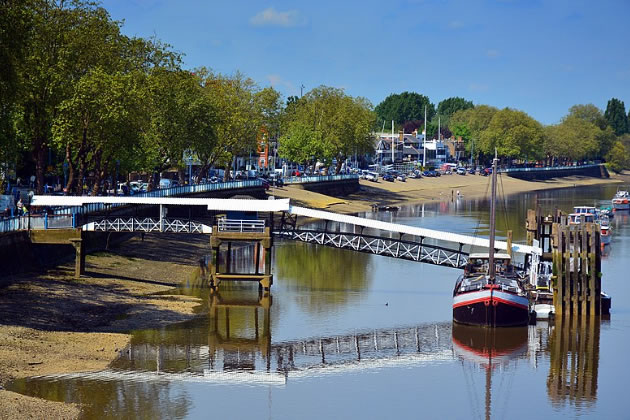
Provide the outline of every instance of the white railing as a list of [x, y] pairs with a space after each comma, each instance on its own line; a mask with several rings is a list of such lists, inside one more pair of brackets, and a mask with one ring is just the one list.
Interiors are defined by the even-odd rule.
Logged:
[[218, 220], [218, 230], [221, 232], [231, 232], [254, 233], [260, 233], [264, 232], [265, 226], [265, 220], [243, 220], [227, 219], [223, 218]]
[[282, 178], [285, 184], [300, 184], [320, 182], [338, 181], [345, 180], [359, 179], [359, 175], [355, 174], [342, 174], [338, 175], [312, 176], [306, 176], [296, 177], [294, 176]]
[[[172, 197], [190, 194], [243, 188], [260, 187], [264, 184], [259, 180], [245, 180], [243, 181], [238, 181], [219, 183], [215, 183], [181, 186], [164, 189], [160, 189], [148, 192], [142, 192], [133, 195], [133, 197]], [[82, 214], [87, 214], [117, 207], [123, 206], [126, 204], [112, 204], [95, 203], [91, 204], [87, 204], [81, 207], [73, 207], [53, 208], [54, 214], [71, 214], [75, 213]]]

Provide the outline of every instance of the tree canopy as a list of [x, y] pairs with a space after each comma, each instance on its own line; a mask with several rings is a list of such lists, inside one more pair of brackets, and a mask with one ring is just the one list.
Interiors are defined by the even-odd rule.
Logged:
[[612, 97], [608, 102], [606, 110], [604, 116], [609, 126], [611, 126], [614, 132], [618, 136], [629, 132], [628, 127], [628, 117], [626, 114], [624, 102]]
[[381, 124], [385, 123], [386, 128], [392, 119], [398, 127], [409, 121], [420, 120], [424, 121], [425, 105], [427, 112], [427, 119], [431, 120], [435, 114], [435, 106], [430, 101], [428, 97], [414, 92], [403, 92], [399, 94], [391, 94], [375, 107], [377, 124]]
[[373, 140], [371, 133], [375, 120], [374, 114], [371, 103], [364, 98], [347, 96], [343, 90], [325, 86], [321, 86], [312, 90], [297, 102], [286, 132], [280, 139], [280, 155], [296, 162], [306, 162], [318, 157], [327, 162], [337, 159], [337, 172], [345, 158], [355, 153], [362, 153], [373, 150]]

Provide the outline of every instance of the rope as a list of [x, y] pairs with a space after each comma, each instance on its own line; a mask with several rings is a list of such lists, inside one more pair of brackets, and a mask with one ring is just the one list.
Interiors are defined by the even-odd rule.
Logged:
[[[473, 232], [473, 237], [476, 238], [478, 237], [479, 233], [479, 227], [481, 222], [481, 218], [478, 218], [477, 220], [477, 224]], [[486, 187], [485, 193], [484, 193], [483, 197], [487, 198], [489, 189], [491, 184], [491, 179], [492, 178], [488, 177], [488, 181]]]

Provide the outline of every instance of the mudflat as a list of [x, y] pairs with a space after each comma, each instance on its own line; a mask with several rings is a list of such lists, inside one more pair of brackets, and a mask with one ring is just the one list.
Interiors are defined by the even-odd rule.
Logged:
[[[451, 174], [433, 178], [408, 179], [404, 182], [399, 181], [389, 182], [380, 179], [376, 182], [360, 180], [360, 191], [343, 197], [335, 197], [306, 190], [301, 186], [290, 185], [280, 188], [271, 188], [267, 193], [278, 198], [290, 198], [292, 203], [314, 208], [325, 209], [340, 213], [353, 213], [370, 211], [373, 205], [384, 206], [407, 204], [417, 204], [434, 201], [447, 201], [457, 198], [458, 191], [460, 197], [467, 199], [482, 197], [488, 195], [490, 178], [478, 175], [463, 175]], [[506, 194], [561, 188], [570, 188], [593, 185], [630, 182], [630, 177], [627, 173], [620, 175], [612, 174], [610, 178], [597, 178], [578, 176], [551, 179], [544, 181], [527, 181], [509, 177], [504, 175], [500, 177], [499, 188]]]
[[[29, 273], [0, 278], [0, 388], [13, 379], [46, 374], [94, 371], [104, 369], [128, 344], [130, 336], [127, 332], [136, 329], [155, 327], [189, 319], [195, 316], [194, 309], [200, 304], [197, 298], [167, 293], [177, 285], [190, 279], [198, 264], [198, 259], [207, 252], [208, 238], [204, 235], [174, 235], [162, 234], [131, 238], [110, 251], [88, 255], [86, 259], [86, 276], [78, 280], [73, 278], [73, 262], [42, 273]], [[81, 409], [73, 404], [57, 403], [0, 390], [0, 418], [77, 418]]]

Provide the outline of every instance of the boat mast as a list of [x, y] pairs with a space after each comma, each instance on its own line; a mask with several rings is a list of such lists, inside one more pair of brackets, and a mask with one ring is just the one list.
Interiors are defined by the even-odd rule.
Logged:
[[496, 225], [495, 227], [496, 205], [496, 189], [497, 167], [498, 158], [496, 148], [495, 151], [495, 156], [493, 160], [492, 171], [491, 205], [490, 224], [489, 254], [489, 277], [490, 283], [494, 283], [495, 279], [496, 270], [495, 263], [494, 251], [495, 247], [495, 233]]

